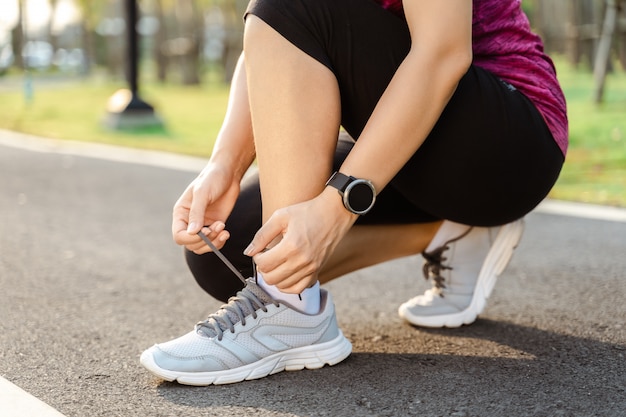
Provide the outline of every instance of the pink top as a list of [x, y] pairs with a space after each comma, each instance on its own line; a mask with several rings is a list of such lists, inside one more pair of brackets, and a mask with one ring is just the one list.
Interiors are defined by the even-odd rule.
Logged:
[[[568, 143], [568, 125], [565, 98], [557, 80], [554, 66], [550, 58], [544, 53], [542, 40], [531, 31], [528, 19], [521, 9], [521, 0], [473, 0], [473, 63], [489, 71], [516, 88], [530, 99], [544, 118], [557, 144], [565, 156]], [[402, 0], [376, 0], [384, 7], [402, 16]]]

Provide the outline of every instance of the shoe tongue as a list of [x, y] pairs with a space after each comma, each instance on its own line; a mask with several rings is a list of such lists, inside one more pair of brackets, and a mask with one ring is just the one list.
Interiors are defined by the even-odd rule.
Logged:
[[[197, 332], [205, 335], [208, 337], [215, 337], [217, 333], [213, 326], [218, 325], [222, 331], [229, 330], [228, 326], [223, 318], [225, 315], [234, 325], [242, 320], [234, 308], [228, 308], [233, 304], [237, 304], [245, 317], [251, 315], [253, 311], [246, 302], [238, 300], [231, 300], [217, 312], [209, 316], [209, 318], [198, 327]], [[265, 306], [275, 302], [262, 288], [258, 286], [253, 278], [248, 278], [246, 287], [241, 291], [237, 293], [236, 298], [248, 298], [245, 294], [244, 290], [254, 294]], [[250, 300], [252, 308], [259, 307], [254, 300]], [[215, 319], [208, 324], [211, 318]]]
[[[270, 304], [274, 302], [272, 298], [259, 286], [258, 286], [253, 278], [249, 278], [245, 281], [247, 281], [246, 290], [252, 293], [265, 305]], [[248, 306], [246, 302], [232, 301], [238, 304], [242, 311], [245, 317], [250, 315], [254, 312]], [[226, 309], [227, 314], [232, 323], [236, 323], [240, 321], [240, 318], [236, 312], [231, 309]], [[235, 296], [242, 298], [248, 298], [240, 292]], [[258, 307], [255, 302], [251, 302], [252, 308]]]
[[246, 280], [247, 284], [245, 288], [251, 292], [256, 296], [257, 296], [259, 300], [263, 302], [264, 305], [270, 304], [275, 302], [270, 295], [257, 284], [254, 278], [249, 278]]

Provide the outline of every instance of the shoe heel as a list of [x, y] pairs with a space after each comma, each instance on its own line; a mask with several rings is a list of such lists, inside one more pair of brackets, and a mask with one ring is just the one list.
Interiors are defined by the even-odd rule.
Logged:
[[492, 252], [488, 254], [481, 271], [479, 277], [476, 290], [481, 290], [482, 296], [477, 310], [480, 314], [495, 285], [498, 278], [504, 271], [508, 265], [521, 239], [524, 228], [524, 221], [521, 219], [512, 223], [502, 226], [494, 242]]
[[515, 250], [518, 246], [524, 231], [524, 220], [522, 219], [505, 226], [501, 229], [499, 235], [502, 235], [502, 251], [496, 264], [496, 268], [495, 272], [498, 276], [503, 273], [510, 261]]
[[472, 302], [468, 310], [475, 312], [475, 317], [471, 318], [470, 322], [475, 320], [482, 312], [486, 306], [487, 300], [490, 296], [494, 288], [498, 278], [504, 271], [508, 265], [521, 239], [524, 228], [524, 219], [519, 220], [502, 226], [497, 235], [493, 245], [493, 251], [489, 253], [480, 272]]

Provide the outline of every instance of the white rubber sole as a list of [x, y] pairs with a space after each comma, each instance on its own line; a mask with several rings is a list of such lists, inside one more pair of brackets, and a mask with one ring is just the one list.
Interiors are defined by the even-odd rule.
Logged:
[[428, 316], [415, 316], [408, 309], [401, 306], [398, 311], [399, 315], [413, 325], [431, 328], [439, 328], [443, 327], [454, 328], [473, 323], [486, 306], [486, 302], [496, 284], [497, 280], [508, 264], [522, 236], [525, 222], [521, 219], [505, 225], [500, 228], [492, 246], [486, 257], [480, 272], [470, 305], [465, 309], [457, 313]]
[[344, 360], [350, 355], [352, 348], [351, 344], [344, 336], [340, 330], [339, 335], [329, 342], [296, 348], [274, 354], [253, 363], [236, 368], [221, 371], [205, 372], [180, 372], [164, 369], [157, 365], [150, 350], [144, 351], [140, 359], [141, 364], [152, 373], [167, 381], [174, 381], [185, 385], [204, 386], [234, 383], [249, 380], [257, 379], [283, 371], [292, 371], [305, 369], [318, 369], [326, 365], [334, 365]]

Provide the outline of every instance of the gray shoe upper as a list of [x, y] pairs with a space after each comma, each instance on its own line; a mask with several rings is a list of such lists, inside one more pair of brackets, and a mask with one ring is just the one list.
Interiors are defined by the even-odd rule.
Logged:
[[196, 331], [208, 337], [217, 337], [220, 341], [223, 336], [223, 332], [227, 330], [234, 331], [234, 325], [240, 322], [245, 325], [247, 316], [257, 317], [256, 311], [260, 308], [263, 312], [267, 312], [266, 306], [271, 304], [278, 306], [278, 302], [273, 300], [263, 289], [256, 284], [253, 278], [248, 278], [246, 287], [241, 290], [237, 295], [230, 298], [228, 304], [223, 305], [216, 313], [209, 315], [207, 319], [196, 324]]
[[262, 358], [295, 348], [320, 344], [334, 340], [341, 334], [336, 321], [333, 303], [329, 293], [322, 289], [321, 308], [317, 315], [309, 315], [296, 311], [285, 304], [276, 302], [251, 279], [247, 279], [247, 286], [233, 297], [215, 313], [196, 325], [195, 330], [171, 341], [153, 346], [149, 351], [158, 367], [179, 372], [212, 372], [235, 368], [256, 362]]

